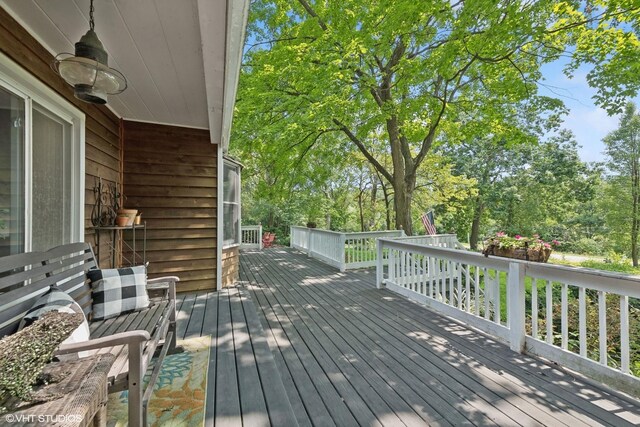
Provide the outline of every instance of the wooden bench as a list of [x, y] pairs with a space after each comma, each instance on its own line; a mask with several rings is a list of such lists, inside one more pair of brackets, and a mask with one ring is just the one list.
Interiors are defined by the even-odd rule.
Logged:
[[[152, 299], [148, 309], [101, 321], [92, 321], [92, 300], [90, 284], [86, 276], [86, 271], [99, 268], [92, 249], [88, 243], [74, 243], [57, 247], [45, 252], [35, 252], [12, 255], [0, 258], [0, 337], [16, 332], [20, 321], [36, 300], [54, 284], [71, 295], [83, 309], [90, 325], [91, 339], [87, 342], [61, 346], [58, 354], [92, 350], [101, 353], [112, 353], [116, 357], [108, 376], [109, 393], [128, 389], [128, 417], [130, 426], [146, 425], [146, 408], [163, 360], [167, 353], [175, 348], [176, 309], [175, 304], [175, 287], [178, 277], [157, 278], [148, 280], [147, 289], [162, 295]], [[155, 359], [149, 383], [143, 387], [143, 376], [152, 363]], [[154, 359], [155, 350], [159, 350], [159, 355]]]

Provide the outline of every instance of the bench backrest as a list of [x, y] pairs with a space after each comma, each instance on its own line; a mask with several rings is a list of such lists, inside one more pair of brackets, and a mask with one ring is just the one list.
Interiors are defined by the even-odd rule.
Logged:
[[36, 299], [48, 290], [50, 285], [57, 284], [59, 288], [69, 293], [79, 304], [83, 308], [85, 315], [90, 316], [92, 306], [91, 289], [86, 276], [88, 270], [98, 268], [92, 248], [88, 243], [72, 243], [56, 247], [45, 252], [34, 252], [12, 255], [0, 258], [0, 338], [16, 331], [22, 318], [33, 305]]

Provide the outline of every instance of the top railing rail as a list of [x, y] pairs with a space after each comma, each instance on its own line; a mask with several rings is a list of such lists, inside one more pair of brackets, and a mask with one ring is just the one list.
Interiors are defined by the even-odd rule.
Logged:
[[[446, 234], [440, 235], [407, 237], [402, 230], [373, 231], [363, 232], [341, 232], [321, 229], [296, 226], [291, 226], [290, 247], [303, 251], [316, 258], [343, 271], [351, 269], [374, 267], [377, 261], [376, 240], [382, 238], [391, 238], [452, 248], [461, 247], [454, 234]], [[386, 255], [382, 254], [385, 259]]]

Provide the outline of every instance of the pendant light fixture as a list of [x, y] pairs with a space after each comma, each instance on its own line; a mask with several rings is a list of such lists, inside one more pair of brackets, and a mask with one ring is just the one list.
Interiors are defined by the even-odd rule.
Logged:
[[75, 97], [86, 102], [100, 104], [107, 104], [107, 95], [119, 94], [127, 88], [127, 81], [122, 73], [108, 66], [108, 55], [94, 30], [94, 11], [93, 0], [90, 0], [90, 28], [84, 36], [75, 45], [75, 55], [68, 53], [61, 53], [56, 56], [51, 67], [69, 84], [73, 86]]

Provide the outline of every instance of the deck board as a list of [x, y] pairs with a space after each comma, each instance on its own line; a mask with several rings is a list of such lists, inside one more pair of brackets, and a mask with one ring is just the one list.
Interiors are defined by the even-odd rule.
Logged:
[[217, 346], [218, 314], [218, 292], [207, 293], [207, 300], [205, 314], [203, 320], [202, 335], [209, 335], [211, 338], [211, 345], [209, 363], [206, 395], [207, 397], [205, 407], [205, 418], [204, 427], [213, 427], [215, 424], [215, 396], [217, 383], [215, 374], [217, 367], [217, 354], [216, 350]]
[[197, 295], [191, 314], [189, 318], [188, 326], [186, 328], [184, 335], [185, 339], [192, 337], [201, 336], [204, 321], [205, 311], [207, 303], [208, 293], [202, 293]]
[[[295, 412], [301, 423], [351, 425], [351, 418], [361, 425], [417, 425], [421, 424], [448, 425], [632, 425], [640, 421], [640, 407], [637, 401], [607, 390], [532, 357], [515, 353], [506, 346], [489, 337], [442, 316], [389, 291], [374, 289], [372, 273], [350, 272], [342, 273], [289, 248], [262, 250], [241, 253], [241, 280], [254, 304]], [[342, 400], [351, 417], [345, 417], [332, 404]]]
[[229, 288], [216, 292], [200, 292], [178, 296], [181, 302], [178, 314], [178, 329], [186, 339], [199, 336], [210, 336], [211, 340], [204, 423], [205, 427], [222, 426], [298, 426], [297, 420], [287, 395], [255, 306], [246, 292], [235, 288]]
[[221, 291], [218, 300], [218, 331], [216, 349], [216, 364], [215, 421], [215, 425], [220, 427], [235, 426], [242, 426], [242, 421], [239, 390], [235, 352], [235, 346], [231, 314], [229, 293], [226, 291]]

